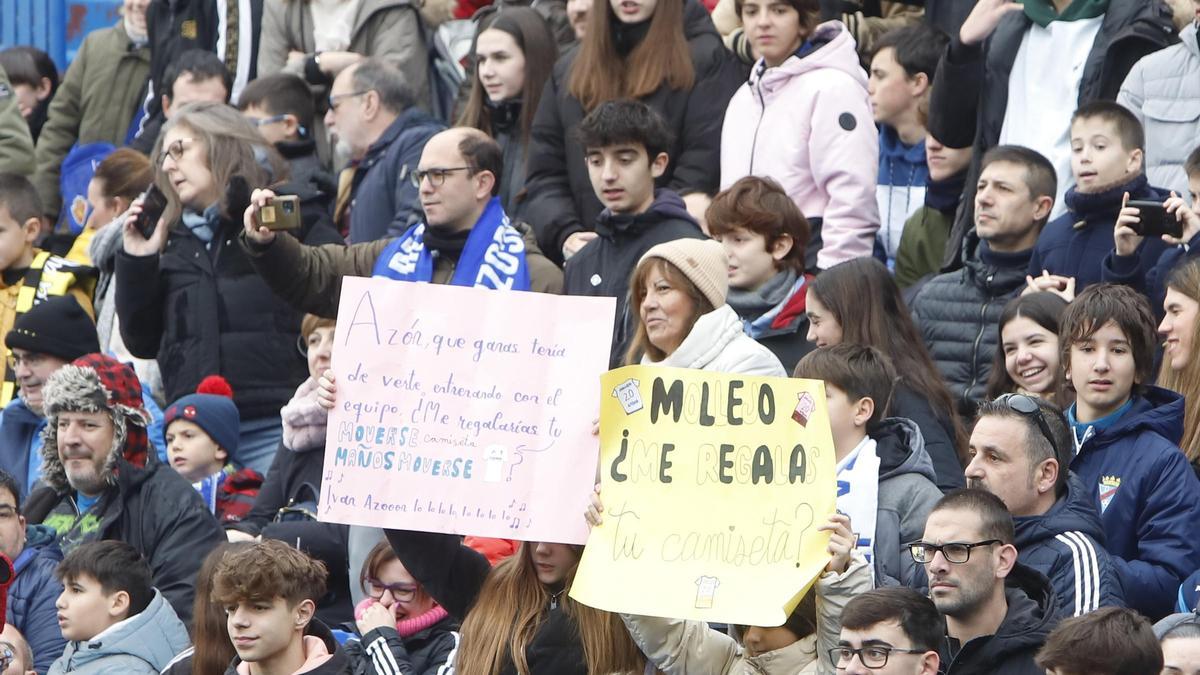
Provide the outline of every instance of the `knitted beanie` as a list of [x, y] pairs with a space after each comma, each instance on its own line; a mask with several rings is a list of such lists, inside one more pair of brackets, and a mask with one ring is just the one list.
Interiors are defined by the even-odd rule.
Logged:
[[60, 296], [50, 298], [35, 305], [16, 319], [11, 330], [6, 334], [5, 342], [8, 349], [18, 348], [33, 352], [54, 356], [69, 362], [88, 354], [100, 352], [96, 325], [73, 296]]
[[170, 405], [164, 413], [164, 433], [168, 430], [173, 421], [180, 419], [196, 424], [221, 448], [231, 455], [237, 451], [239, 438], [240, 416], [232, 397], [233, 391], [225, 379], [214, 374], [203, 379], [197, 389], [197, 393], [182, 397]]
[[642, 256], [639, 265], [651, 258], [659, 258], [670, 262], [684, 274], [712, 304], [715, 309], [725, 305], [728, 288], [728, 261], [722, 244], [714, 240], [689, 238], [664, 242], [653, 247]]

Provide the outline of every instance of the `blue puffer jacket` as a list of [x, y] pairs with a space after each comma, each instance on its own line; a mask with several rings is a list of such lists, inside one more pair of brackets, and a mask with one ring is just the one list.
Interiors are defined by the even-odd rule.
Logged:
[[63, 556], [54, 541], [55, 533], [51, 528], [41, 525], [31, 525], [27, 528], [25, 549], [13, 561], [16, 577], [8, 591], [8, 602], [5, 620], [16, 627], [30, 644], [34, 657], [34, 669], [40, 673], [45, 673], [56, 658], [62, 654], [65, 644], [57, 620], [56, 600], [64, 588], [53, 573]]
[[1036, 570], [1049, 578], [1058, 601], [1058, 608], [1064, 617], [1079, 616], [1103, 606], [1125, 606], [1124, 597], [1115, 566], [1103, 544], [1105, 538], [1097, 508], [1091, 494], [1077, 476], [1070, 475], [1064, 493], [1046, 513], [1036, 516], [1014, 517], [1015, 541], [1021, 563]]
[[1172, 612], [1180, 582], [1200, 566], [1200, 482], [1176, 444], [1181, 435], [1184, 416], [1183, 397], [1173, 392], [1151, 385], [1143, 396], [1134, 396], [1131, 409], [1114, 424], [1085, 440], [1070, 467], [1099, 505], [1108, 551], [1113, 557], [1129, 606], [1156, 620]]

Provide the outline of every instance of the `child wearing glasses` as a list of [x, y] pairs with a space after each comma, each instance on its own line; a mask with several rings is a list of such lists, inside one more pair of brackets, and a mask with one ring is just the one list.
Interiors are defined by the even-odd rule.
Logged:
[[1184, 403], [1182, 395], [1151, 385], [1157, 323], [1146, 297], [1126, 286], [1103, 284], [1089, 287], [1068, 305], [1061, 322], [1060, 342], [1066, 381], [1075, 391], [1076, 400], [1066, 413], [1074, 436], [1075, 455], [1069, 467], [1092, 493], [1101, 515], [1108, 550], [1112, 555], [1129, 605], [1155, 620], [1172, 611], [1179, 582], [1200, 567], [1200, 483], [1177, 444], [1183, 431]]

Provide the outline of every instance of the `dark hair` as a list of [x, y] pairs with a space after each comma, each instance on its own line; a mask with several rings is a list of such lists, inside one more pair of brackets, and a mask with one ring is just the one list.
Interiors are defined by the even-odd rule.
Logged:
[[[523, 147], [527, 146], [534, 116], [538, 108], [545, 83], [550, 76], [558, 56], [558, 46], [551, 28], [539, 12], [528, 7], [496, 4], [497, 10], [481, 18], [475, 37], [476, 43], [480, 34], [489, 29], [501, 30], [511, 36], [523, 53], [525, 61], [524, 82], [520, 96], [521, 106], [519, 125]], [[476, 67], [476, 74], [470, 85], [470, 92], [458, 120], [458, 125], [477, 128], [494, 137], [496, 132], [492, 125], [492, 115], [488, 97], [480, 81]], [[476, 45], [472, 43], [471, 58], [476, 58]]]
[[121, 198], [132, 201], [148, 188], [153, 181], [154, 172], [148, 157], [130, 148], [118, 148], [97, 165], [92, 179], [99, 181], [104, 196], [108, 198]]
[[920, 73], [925, 74], [931, 86], [941, 58], [950, 37], [932, 24], [920, 22], [913, 25], [891, 30], [883, 34], [875, 44], [874, 55], [885, 49], [890, 48], [894, 50], [894, 58], [910, 79]]
[[1145, 134], [1141, 122], [1125, 107], [1115, 102], [1102, 100], [1096, 100], [1081, 105], [1073, 114], [1071, 120], [1072, 127], [1077, 120], [1097, 118], [1111, 123], [1116, 127], [1117, 133], [1125, 150], [1145, 150]]
[[1025, 448], [1031, 469], [1048, 459], [1054, 459], [1059, 467], [1055, 487], [1055, 495], [1061, 495], [1067, 481], [1070, 463], [1074, 455], [1074, 449], [1072, 433], [1061, 410], [1050, 402], [1036, 397], [1029, 397], [1038, 405], [1038, 412], [1053, 438], [1053, 445], [1044, 435], [1036, 420], [1030, 415], [1022, 414], [1010, 408], [1008, 404], [998, 399], [987, 401], [981, 404], [978, 410], [978, 418], [989, 416], [1000, 417], [1017, 423], [1025, 427]]
[[[1128, 340], [1135, 364], [1135, 380], [1133, 393], [1140, 393], [1143, 386], [1152, 381], [1155, 350], [1157, 346], [1157, 323], [1149, 303], [1145, 296], [1126, 285], [1102, 283], [1089, 286], [1067, 305], [1060, 324], [1060, 367], [1065, 373], [1069, 368], [1071, 347], [1079, 343], [1088, 340], [1102, 327], [1110, 321], [1114, 322]], [[1065, 385], [1074, 387], [1069, 380]]]
[[283, 598], [291, 608], [307, 599], [315, 602], [325, 594], [327, 572], [324, 564], [278, 540], [265, 539], [243, 550], [231, 551], [223, 557], [217, 566], [210, 595], [212, 601], [222, 605], [255, 600], [272, 601], [276, 598]]
[[304, 135], [311, 135], [315, 116], [315, 106], [312, 91], [304, 80], [296, 75], [281, 72], [257, 78], [246, 85], [239, 94], [238, 107], [243, 112], [252, 106], [261, 108], [270, 115], [293, 114], [297, 119], [298, 123], [305, 131]]
[[792, 247], [788, 254], [778, 263], [778, 267], [789, 268], [802, 275], [805, 265], [805, 250], [810, 234], [810, 225], [785, 190], [774, 179], [767, 177], [745, 176], [715, 196], [706, 211], [705, 217], [710, 235], [715, 237], [727, 235], [736, 228], [742, 228], [764, 237], [766, 251], [770, 252], [775, 243], [783, 236], [788, 236], [792, 242]]
[[218, 565], [226, 555], [253, 546], [252, 541], [222, 542], [212, 549], [204, 559], [197, 574], [194, 589], [192, 639], [194, 647], [191, 672], [195, 675], [223, 672], [236, 654], [228, 634], [227, 617], [224, 607], [210, 599], [214, 576]]
[[[1049, 160], [1039, 152], [1023, 146], [1011, 145], [1000, 145], [992, 148], [985, 153], [981, 162], [980, 175], [991, 163], [1004, 162], [1022, 166], [1025, 170], [1025, 184], [1029, 192], [1032, 201], [1045, 196], [1055, 200], [1058, 185], [1056, 170]], [[1039, 225], [1046, 223], [1044, 218]]]
[[154, 596], [153, 579], [151, 569], [141, 554], [127, 543], [117, 540], [103, 540], [84, 543], [74, 549], [60, 562], [55, 571], [56, 578], [65, 584], [85, 576], [92, 578], [100, 585], [103, 594], [108, 595], [124, 590], [129, 596], [129, 610], [126, 618], [139, 614], [148, 606]]
[[[1001, 314], [997, 326], [997, 345], [986, 389], [986, 397], [995, 398], [1002, 394], [1016, 392], [1017, 386], [1007, 371], [1002, 335], [1005, 325], [1018, 318], [1027, 318], [1056, 336], [1059, 334], [1060, 320], [1067, 303], [1063, 298], [1054, 293], [1043, 291], [1024, 295], [1020, 295], [1008, 301]], [[1056, 379], [1063, 379], [1056, 374]]]
[[19, 513], [21, 509], [21, 493], [19, 484], [13, 475], [7, 471], [0, 469], [0, 490], [6, 490], [13, 496], [15, 510]]
[[588, 29], [577, 51], [569, 72], [568, 91], [580, 104], [584, 111], [590, 111], [603, 102], [623, 98], [637, 99], [648, 95], [663, 86], [676, 91], [690, 91], [696, 80], [695, 68], [682, 19], [686, 0], [658, 0], [644, 37], [624, 57], [618, 50], [614, 35], [621, 23], [610, 0], [593, 0]]
[[907, 587], [894, 586], [871, 590], [858, 595], [848, 601], [842, 612], [842, 629], [860, 631], [884, 622], [896, 621], [912, 643], [912, 648], [925, 651], [937, 651], [945, 634], [944, 621], [933, 602], [927, 597]]
[[1000, 498], [988, 491], [976, 488], [965, 488], [953, 491], [943, 496], [934, 506], [931, 512], [954, 509], [972, 512], [979, 516], [981, 522], [979, 536], [983, 539], [996, 539], [1005, 544], [1013, 544], [1015, 535], [1012, 517], [1006, 506]]
[[22, 225], [30, 219], [38, 218], [42, 215], [43, 205], [32, 183], [25, 176], [9, 173], [0, 173], [0, 205], [18, 225]]
[[371, 549], [363, 563], [359, 573], [359, 587], [365, 593], [369, 592], [366, 586], [368, 578], [379, 579], [379, 569], [384, 565], [394, 560], [398, 560], [398, 557], [388, 541], [384, 540], [379, 542]]
[[503, 152], [498, 143], [492, 138], [480, 131], [473, 129], [469, 132], [464, 134], [458, 145], [459, 152], [470, 169], [472, 175], [485, 171], [490, 172], [495, 179], [490, 193], [494, 196], [498, 194], [503, 174]]
[[414, 106], [415, 102], [414, 95], [402, 72], [398, 68], [379, 58], [372, 57], [360, 61], [354, 68], [352, 75], [353, 89], [358, 92], [373, 91], [377, 93], [382, 107], [397, 115]]
[[1200, 173], [1200, 146], [1196, 146], [1189, 154], [1185, 162], [1184, 167], [1186, 175], [1190, 177], [1195, 174]]
[[60, 81], [58, 70], [53, 60], [48, 53], [38, 48], [26, 45], [19, 45], [0, 51], [0, 68], [5, 71], [13, 85], [22, 84], [35, 88], [40, 87], [42, 78], [49, 78], [51, 85], [51, 96], [56, 92]]
[[202, 49], [188, 49], [179, 54], [172, 62], [167, 65], [163, 79], [161, 93], [167, 96], [168, 100], [174, 100], [174, 86], [176, 82], [182, 75], [187, 74], [192, 80], [203, 81], [216, 78], [220, 78], [224, 86], [226, 94], [225, 100], [228, 101], [232, 91], [233, 79], [231, 74], [215, 53]]
[[892, 275], [882, 263], [872, 257], [863, 257], [837, 264], [817, 276], [809, 288], [842, 327], [843, 341], [876, 347], [891, 359], [899, 378], [897, 383], [925, 396], [936, 414], [954, 427], [953, 441], [960, 464], [965, 465], [967, 437], [954, 405], [953, 398], [931, 358]]
[[646, 151], [649, 161], [653, 161], [658, 154], [668, 152], [674, 137], [660, 114], [641, 101], [625, 99], [603, 102], [582, 120], [575, 132], [585, 152], [624, 143], [641, 144]]
[[[784, 4], [788, 5], [799, 13], [801, 33], [807, 37], [819, 23], [822, 3], [818, 0], [783, 0]], [[734, 5], [737, 17], [740, 23], [744, 5], [744, 0], [735, 0]]]
[[888, 414], [896, 375], [890, 359], [879, 350], [870, 346], [845, 342], [828, 348], [815, 350], [806, 355], [795, 367], [794, 377], [821, 380], [844, 391], [852, 401], [869, 397], [876, 407], [866, 425], [867, 434], [871, 433]]
[[1093, 675], [1143, 675], [1160, 672], [1163, 667], [1163, 654], [1150, 622], [1136, 611], [1121, 607], [1104, 607], [1082, 616], [1067, 618], [1050, 633], [1035, 659], [1038, 668], [1053, 669], [1059, 672], [1086, 673]]

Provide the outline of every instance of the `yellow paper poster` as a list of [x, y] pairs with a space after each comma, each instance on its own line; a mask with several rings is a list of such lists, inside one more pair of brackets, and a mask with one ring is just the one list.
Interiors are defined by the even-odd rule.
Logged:
[[746, 376], [684, 369], [631, 366], [607, 372], [602, 378], [600, 480], [604, 522], [592, 530], [570, 593], [578, 602], [609, 611], [759, 626], [782, 625], [802, 593], [828, 564], [828, 534], [817, 531], [835, 507], [835, 459], [822, 381]]

